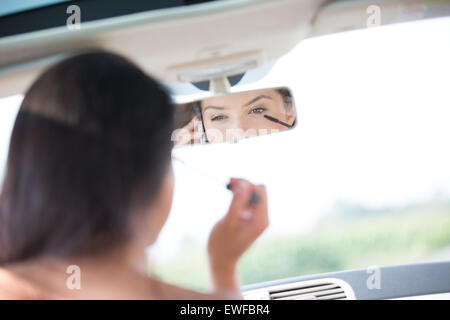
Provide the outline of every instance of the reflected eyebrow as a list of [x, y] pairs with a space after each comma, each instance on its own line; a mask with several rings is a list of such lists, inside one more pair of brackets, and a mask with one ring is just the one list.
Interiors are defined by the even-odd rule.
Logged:
[[207, 109], [211, 109], [222, 110], [226, 108], [222, 107], [216, 106], [211, 106], [212, 105], [205, 107], [203, 110], [204, 113]]
[[[273, 100], [272, 97], [265, 95], [259, 95], [251, 100], [242, 106], [244, 107], [252, 104], [261, 99], [265, 99], [264, 98], [268, 99]], [[203, 111], [204, 112], [208, 109], [224, 110], [226, 108], [224, 107], [209, 105], [204, 108]]]
[[273, 100], [272, 97], [265, 95], [260, 95], [256, 97], [248, 102], [244, 105], [242, 106], [244, 107], [252, 104], [259, 100], [264, 98]]

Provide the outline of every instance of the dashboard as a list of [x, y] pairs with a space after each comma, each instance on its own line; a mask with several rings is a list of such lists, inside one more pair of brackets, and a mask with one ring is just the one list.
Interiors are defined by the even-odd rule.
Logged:
[[355, 299], [362, 300], [385, 299], [450, 299], [450, 260], [441, 262], [431, 262], [378, 267], [374, 266], [364, 269], [297, 277], [262, 283], [243, 287], [243, 299], [256, 300], [351, 300]]

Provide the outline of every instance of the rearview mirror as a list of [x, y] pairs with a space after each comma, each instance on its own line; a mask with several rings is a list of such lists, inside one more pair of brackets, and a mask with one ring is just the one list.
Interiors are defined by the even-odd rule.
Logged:
[[224, 142], [236, 142], [240, 139], [269, 134], [294, 128], [296, 123], [296, 109], [291, 91], [287, 88], [270, 88], [215, 96], [187, 103], [176, 105], [175, 120], [175, 130], [172, 135], [172, 140], [176, 146], [191, 144], [217, 143]]

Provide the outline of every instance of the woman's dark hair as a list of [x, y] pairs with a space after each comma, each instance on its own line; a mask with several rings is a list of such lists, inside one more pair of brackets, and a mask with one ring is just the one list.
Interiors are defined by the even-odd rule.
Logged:
[[282, 97], [284, 104], [285, 108], [288, 110], [292, 108], [293, 106], [293, 100], [292, 95], [289, 89], [285, 88], [281, 88], [276, 90]]
[[17, 117], [12, 134], [5, 178], [0, 197], [0, 265], [45, 256], [71, 256], [91, 254], [119, 245], [130, 236], [132, 219], [148, 205], [158, 193], [169, 164], [172, 145], [173, 107], [169, 96], [159, 84], [123, 57], [105, 52], [91, 52], [75, 56], [55, 65], [41, 75], [26, 93]]

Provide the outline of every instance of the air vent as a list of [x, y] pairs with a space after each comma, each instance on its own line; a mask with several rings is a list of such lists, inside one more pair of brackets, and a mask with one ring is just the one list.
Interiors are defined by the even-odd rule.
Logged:
[[355, 299], [354, 293], [350, 286], [345, 282], [339, 279], [328, 278], [326, 279], [321, 279], [288, 283], [288, 284], [269, 286], [268, 287], [244, 292], [244, 299], [294, 300], [342, 300]]
[[269, 292], [269, 296], [270, 300], [334, 300], [343, 299], [347, 298], [347, 297], [343, 289], [339, 285], [331, 283], [323, 283], [325, 284], [306, 286], [302, 285], [288, 290], [273, 291]]

